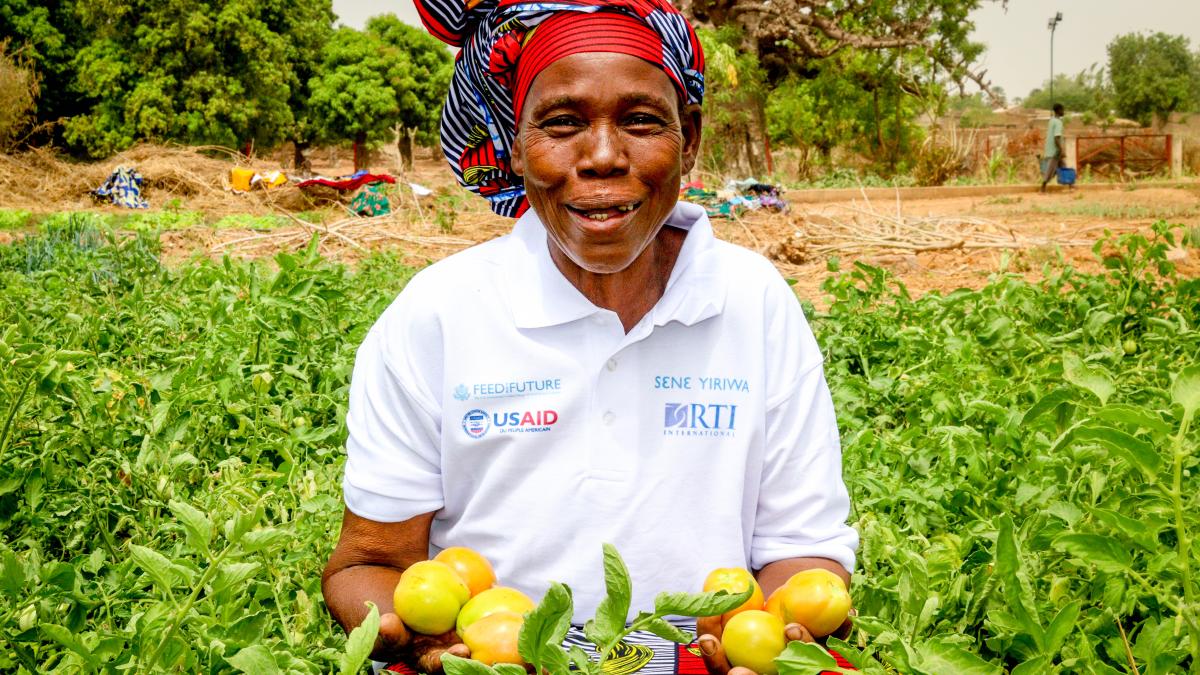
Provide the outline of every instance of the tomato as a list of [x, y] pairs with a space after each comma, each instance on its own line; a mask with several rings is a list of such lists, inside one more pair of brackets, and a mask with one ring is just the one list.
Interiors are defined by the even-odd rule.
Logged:
[[763, 610], [748, 610], [731, 617], [724, 627], [721, 640], [730, 665], [748, 668], [761, 675], [774, 675], [778, 670], [773, 660], [780, 655], [786, 646], [785, 623], [778, 617]]
[[420, 577], [401, 578], [394, 592], [393, 600], [395, 611], [403, 623], [415, 632], [428, 635], [439, 635], [453, 629], [461, 604], [453, 591], [443, 585], [429, 579]]
[[777, 608], [781, 610], [780, 618], [787, 623], [801, 623], [815, 638], [830, 635], [844, 623], [851, 607], [851, 598], [842, 578], [827, 570], [818, 568], [801, 571], [795, 574], [774, 594], [779, 596]]
[[424, 560], [416, 563], [407, 568], [402, 574], [401, 579], [410, 578], [420, 578], [427, 579], [436, 584], [445, 588], [455, 595], [458, 600], [460, 607], [470, 598], [470, 590], [453, 568], [441, 562], [429, 560]]
[[499, 663], [525, 664], [518, 650], [518, 638], [523, 622], [522, 616], [508, 611], [498, 611], [476, 621], [467, 628], [462, 637], [465, 645], [471, 650], [471, 658], [490, 666]]
[[739, 613], [751, 610], [762, 610], [764, 606], [763, 594], [760, 586], [748, 570], [741, 568], [718, 568], [709, 573], [704, 582], [703, 591], [708, 592], [724, 590], [734, 593], [744, 592], [748, 586], [752, 586], [754, 591], [750, 598], [740, 606], [722, 615], [722, 626], [734, 616]]
[[464, 636], [464, 631], [475, 622], [491, 614], [502, 611], [510, 612], [520, 616], [535, 608], [535, 604], [529, 597], [514, 589], [505, 587], [494, 587], [482, 592], [468, 601], [463, 607], [457, 618], [456, 629], [460, 637]]
[[470, 548], [462, 547], [450, 547], [435, 555], [434, 560], [448, 565], [457, 573], [467, 586], [472, 597], [487, 589], [491, 588], [496, 582], [496, 576], [490, 562], [483, 556]]

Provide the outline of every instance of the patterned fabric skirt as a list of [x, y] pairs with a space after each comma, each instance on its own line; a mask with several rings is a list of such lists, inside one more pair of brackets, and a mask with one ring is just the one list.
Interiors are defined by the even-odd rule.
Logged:
[[[616, 648], [615, 652], [606, 663], [604, 668], [606, 675], [707, 675], [707, 670], [697, 644], [680, 645], [646, 632], [635, 632]], [[572, 626], [564, 642], [565, 647], [579, 646], [590, 654], [595, 647], [586, 640], [581, 627]], [[404, 664], [399, 663], [386, 666], [383, 670], [408, 675], [418, 675], [415, 670]], [[839, 668], [854, 669], [853, 665], [834, 652]], [[684, 628], [694, 632], [694, 626]]]

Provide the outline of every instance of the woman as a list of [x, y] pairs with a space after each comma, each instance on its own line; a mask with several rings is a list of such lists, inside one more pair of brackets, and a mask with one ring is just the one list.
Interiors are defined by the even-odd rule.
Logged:
[[[462, 48], [443, 118], [443, 148], [465, 187], [488, 199], [497, 214], [520, 217], [511, 234], [451, 257], [420, 272], [374, 326], [358, 352], [351, 388], [343, 531], [324, 575], [324, 593], [332, 614], [347, 630], [360, 622], [370, 599], [384, 611], [376, 657], [438, 671], [442, 652], [467, 653], [452, 637], [412, 639], [390, 609], [392, 591], [403, 568], [449, 545], [469, 546], [491, 559], [502, 582], [538, 598], [553, 579], [573, 588], [577, 623], [591, 617], [603, 593], [600, 543], [611, 542], [622, 552], [633, 578], [633, 611], [647, 609], [662, 590], [698, 590], [709, 569], [750, 566], [767, 594], [798, 570], [824, 566], [848, 580], [858, 536], [846, 523], [850, 503], [842, 479], [836, 425], [817, 347], [790, 288], [762, 257], [714, 239], [703, 210], [677, 201], [681, 177], [694, 166], [700, 142], [704, 59], [691, 26], [663, 0], [453, 5], [452, 0], [430, 0], [419, 7], [431, 33]], [[711, 672], [729, 671], [719, 646], [720, 622], [701, 622], [700, 648]], [[804, 627], [792, 625], [790, 638], [807, 638]]]

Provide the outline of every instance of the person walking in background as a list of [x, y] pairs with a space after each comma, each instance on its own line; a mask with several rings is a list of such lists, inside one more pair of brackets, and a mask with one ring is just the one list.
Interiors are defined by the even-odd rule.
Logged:
[[1042, 159], [1043, 180], [1040, 191], [1046, 192], [1048, 183], [1057, 173], [1059, 168], [1063, 165], [1064, 149], [1064, 142], [1063, 135], [1064, 131], [1063, 118], [1065, 111], [1063, 104], [1057, 103], [1053, 105], [1053, 114], [1049, 122], [1046, 138], [1046, 143]]

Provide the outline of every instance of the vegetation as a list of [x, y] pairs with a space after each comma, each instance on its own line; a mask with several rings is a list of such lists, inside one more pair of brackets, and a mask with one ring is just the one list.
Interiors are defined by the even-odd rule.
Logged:
[[[23, 673], [170, 669], [185, 672], [354, 672], [371, 646], [367, 635], [346, 643], [322, 606], [318, 579], [338, 524], [346, 391], [355, 349], [368, 327], [414, 272], [389, 256], [367, 258], [354, 271], [320, 259], [314, 251], [280, 255], [270, 264], [200, 259], [170, 270], [158, 263], [152, 238], [107, 233], [85, 218], [64, 218], [0, 249], [0, 518], [6, 536], [0, 544], [0, 671]], [[1096, 245], [1108, 271], [1095, 275], [1059, 269], [1037, 284], [999, 273], [985, 289], [912, 298], [882, 270], [862, 265], [828, 280], [829, 310], [808, 310], [823, 349], [842, 432], [847, 477], [863, 547], [852, 593], [860, 615], [849, 645], [832, 642], [871, 672], [941, 673], [1056, 672], [1183, 672], [1200, 662], [1197, 592], [1197, 432], [1200, 281], [1177, 278], [1164, 253], [1180, 232], [1160, 224], [1151, 238], [1124, 234]]]

